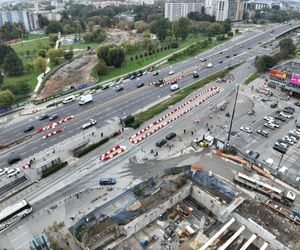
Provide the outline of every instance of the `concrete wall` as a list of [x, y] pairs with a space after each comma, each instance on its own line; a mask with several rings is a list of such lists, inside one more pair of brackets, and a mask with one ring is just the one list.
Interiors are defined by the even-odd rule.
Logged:
[[208, 193], [197, 186], [195, 185], [194, 184], [191, 188], [191, 197], [197, 201], [200, 204], [210, 211], [216, 216], [219, 217], [220, 214], [223, 214], [223, 211], [226, 210], [227, 206], [224, 205], [219, 202], [216, 198], [212, 196]]
[[137, 232], [145, 227], [152, 222], [163, 213], [168, 209], [174, 206], [184, 199], [188, 197], [190, 195], [191, 189], [191, 182], [188, 182], [184, 187], [172, 196], [167, 200], [157, 207], [143, 214], [137, 218], [126, 225], [125, 224], [124, 228], [126, 232], [126, 237], [123, 237], [115, 241], [105, 248], [106, 250], [114, 248], [116, 246], [126, 239], [130, 237]]

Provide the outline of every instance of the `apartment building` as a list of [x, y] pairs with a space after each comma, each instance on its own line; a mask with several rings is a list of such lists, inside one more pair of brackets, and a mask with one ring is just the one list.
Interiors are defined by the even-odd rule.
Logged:
[[29, 12], [25, 10], [21, 10], [17, 11], [1, 11], [0, 14], [0, 27], [4, 25], [6, 22], [11, 23], [22, 23], [26, 31], [29, 31], [39, 29], [38, 15], [37, 14], [33, 12]]

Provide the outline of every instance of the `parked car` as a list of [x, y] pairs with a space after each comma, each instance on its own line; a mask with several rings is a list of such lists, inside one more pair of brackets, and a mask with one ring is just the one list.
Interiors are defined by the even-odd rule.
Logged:
[[171, 75], [175, 74], [175, 73], [172, 69], [170, 72], [169, 70], [169, 75]]
[[240, 130], [250, 134], [251, 132], [252, 134], [252, 129], [251, 129], [248, 127], [242, 127], [244, 126], [240, 127]]
[[275, 108], [279, 105], [277, 103], [273, 103], [270, 105], [271, 108]]
[[220, 51], [219, 54], [222, 54], [223, 52], [224, 51]]
[[50, 117], [49, 116], [48, 114], [42, 114], [39, 118], [40, 121], [44, 120]]
[[230, 58], [230, 55], [227, 55], [226, 58]]
[[16, 175], [20, 172], [20, 169], [18, 168], [15, 168], [8, 170], [6, 175], [8, 179], [9, 178], [12, 177]]
[[275, 130], [275, 128], [274, 124], [266, 123], [264, 123], [264, 126], [273, 130]]
[[293, 109], [290, 107], [286, 107], [282, 109], [284, 110], [283, 111], [289, 114], [293, 114], [295, 110], [293, 107]]
[[168, 142], [164, 139], [162, 139], [158, 141], [157, 140], [156, 145], [157, 147], [161, 147]]
[[274, 117], [276, 120], [280, 120], [280, 121], [284, 122], [287, 120], [282, 116], [278, 115]]
[[99, 182], [100, 185], [115, 185], [116, 183], [116, 179], [114, 178], [101, 178]]
[[172, 138], [176, 137], [176, 133], [172, 132], [168, 134], [167, 133], [166, 139], [169, 140], [174, 139]]
[[220, 62], [219, 60], [219, 64], [223, 63], [222, 59]]
[[257, 152], [255, 152], [251, 150], [246, 150], [245, 152], [250, 158], [254, 159], [258, 159], [260, 156], [261, 155]]
[[268, 122], [273, 122], [274, 120], [274, 118], [265, 116], [266, 117], [262, 118]]
[[11, 165], [21, 160], [21, 156], [13, 156], [8, 159], [8, 164]]
[[136, 79], [136, 75], [131, 75], [129, 79], [132, 80]]
[[300, 123], [297, 123], [296, 126], [296, 128], [300, 129]]
[[34, 126], [32, 125], [28, 125], [30, 126], [26, 126], [24, 130], [24, 133], [26, 133], [33, 130], [34, 128]]
[[274, 144], [273, 149], [283, 154], [285, 154], [287, 150], [287, 149], [284, 148], [280, 146], [276, 145], [275, 146]]
[[199, 75], [197, 71], [194, 71], [193, 74], [193, 78], [199, 78]]
[[285, 175], [288, 173], [288, 168], [284, 166], [283, 166], [279, 168], [278, 172]]
[[270, 133], [264, 130], [257, 130], [257, 133], [265, 137], [268, 137], [269, 134]]
[[291, 136], [292, 136], [299, 140], [300, 139], [300, 135], [297, 134], [292, 131], [290, 131], [288, 135]]
[[236, 53], [234, 54], [233, 55], [233, 56], [237, 56], [239, 54]]
[[143, 74], [143, 72], [141, 72], [137, 74], [137, 77], [141, 77]]
[[272, 167], [274, 162], [275, 161], [271, 158], [269, 158], [264, 162], [269, 166], [267, 167]]
[[279, 140], [275, 142], [275, 145], [279, 146], [285, 149], [287, 149], [289, 147], [288, 143], [284, 142], [284, 140], [279, 139]]
[[140, 88], [144, 86], [144, 83], [139, 83], [135, 86], [138, 88]]
[[54, 114], [49, 117], [49, 121], [52, 121], [57, 119], [60, 117], [56, 114]]
[[200, 58], [200, 61], [203, 62], [207, 61], [207, 59], [205, 58]]
[[284, 112], [280, 112], [279, 114], [284, 117], [290, 119], [294, 118], [293, 117], [293, 116], [285, 114]]
[[255, 113], [256, 112], [252, 109], [251, 109], [246, 113], [249, 115], [254, 115]]
[[274, 121], [268, 123], [270, 124], [276, 128], [279, 128], [281, 126], [279, 124]]
[[0, 176], [1, 176], [7, 173], [9, 169], [7, 168], [2, 168], [4, 169], [0, 169]]
[[157, 71], [156, 70], [153, 74], [153, 76], [155, 76], [159, 75], [159, 72]]
[[175, 91], [179, 89], [180, 88], [178, 84], [172, 84], [170, 87], [171, 91]]

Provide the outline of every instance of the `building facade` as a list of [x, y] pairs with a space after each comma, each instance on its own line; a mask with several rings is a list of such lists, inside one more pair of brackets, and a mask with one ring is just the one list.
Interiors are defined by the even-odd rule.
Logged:
[[181, 2], [166, 2], [165, 5], [165, 18], [169, 19], [171, 21], [180, 19], [182, 17], [186, 17], [190, 12], [194, 12], [196, 11], [201, 12], [202, 7], [204, 7], [204, 1], [199, 1], [195, 2], [196, 1], [184, 2], [179, 1]]
[[21, 11], [4, 11], [0, 12], [0, 27], [7, 23], [7, 22], [12, 24], [15, 23], [22, 23], [26, 31], [29, 31], [39, 29], [38, 15], [37, 14], [33, 12], [29, 12], [24, 10], [19, 10]]

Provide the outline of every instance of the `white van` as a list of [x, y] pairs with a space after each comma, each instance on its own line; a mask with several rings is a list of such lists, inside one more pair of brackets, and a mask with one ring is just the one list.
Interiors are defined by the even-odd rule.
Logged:
[[73, 96], [66, 97], [63, 101], [63, 104], [66, 104], [70, 102], [75, 101], [76, 97], [75, 99], [75, 96], [71, 95]]
[[288, 168], [284, 166], [282, 167], [277, 171], [280, 173], [286, 175], [288, 172]]

